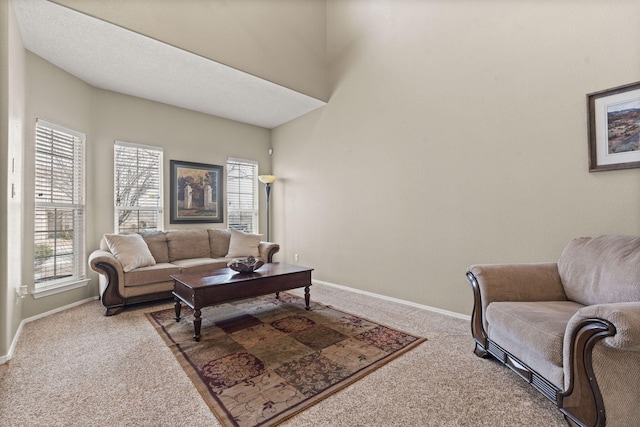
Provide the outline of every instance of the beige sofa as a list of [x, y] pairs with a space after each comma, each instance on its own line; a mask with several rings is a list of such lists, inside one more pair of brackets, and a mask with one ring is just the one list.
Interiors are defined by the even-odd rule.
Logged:
[[557, 263], [488, 265], [470, 266], [467, 276], [472, 285], [475, 301], [472, 319], [472, 333], [476, 343], [475, 353], [482, 357], [493, 356], [516, 372], [558, 406], [569, 425], [590, 426], [637, 426], [640, 419], [640, 237], [621, 236], [574, 239], [566, 246]]
[[166, 298], [170, 298], [173, 287], [172, 274], [201, 272], [226, 267], [228, 261], [252, 256], [265, 262], [272, 262], [273, 255], [279, 251], [279, 244], [260, 241], [261, 235], [250, 234], [228, 229], [182, 229], [148, 233], [115, 235], [107, 234], [102, 238], [99, 249], [90, 254], [89, 266], [99, 274], [101, 300], [106, 309], [106, 316], [117, 314], [130, 304]]

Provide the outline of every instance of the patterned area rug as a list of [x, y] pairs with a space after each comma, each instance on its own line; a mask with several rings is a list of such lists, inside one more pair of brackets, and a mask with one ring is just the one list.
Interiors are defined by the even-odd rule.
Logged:
[[271, 426], [279, 423], [345, 387], [426, 340], [317, 303], [312, 303], [310, 312], [305, 310], [303, 298], [283, 292], [278, 300], [272, 295], [209, 307], [202, 310], [202, 335], [200, 343], [193, 340], [193, 312], [183, 305], [182, 320], [176, 323], [174, 309], [168, 309], [146, 315], [167, 344], [223, 426]]

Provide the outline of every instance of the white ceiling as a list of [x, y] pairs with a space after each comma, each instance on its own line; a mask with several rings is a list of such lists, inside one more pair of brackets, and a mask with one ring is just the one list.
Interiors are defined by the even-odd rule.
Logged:
[[95, 87], [172, 105], [270, 129], [278, 126], [324, 105], [322, 101], [145, 36], [45, 0], [12, 0], [25, 48]]

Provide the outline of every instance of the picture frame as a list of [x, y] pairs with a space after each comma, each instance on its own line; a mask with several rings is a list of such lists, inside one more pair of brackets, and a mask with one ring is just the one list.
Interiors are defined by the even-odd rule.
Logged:
[[170, 223], [220, 223], [224, 221], [223, 208], [223, 166], [174, 160], [170, 160]]
[[589, 161], [589, 172], [636, 168], [640, 168], [640, 81], [587, 95], [588, 117]]

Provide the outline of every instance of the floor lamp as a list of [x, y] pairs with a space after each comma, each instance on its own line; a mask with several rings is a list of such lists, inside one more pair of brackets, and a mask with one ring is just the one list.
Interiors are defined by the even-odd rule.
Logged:
[[271, 184], [276, 180], [276, 177], [272, 175], [261, 175], [257, 177], [261, 182], [265, 184], [266, 202], [266, 210], [267, 214], [266, 221], [266, 241], [270, 242], [270, 199]]

